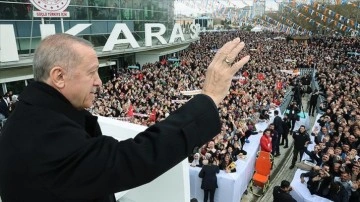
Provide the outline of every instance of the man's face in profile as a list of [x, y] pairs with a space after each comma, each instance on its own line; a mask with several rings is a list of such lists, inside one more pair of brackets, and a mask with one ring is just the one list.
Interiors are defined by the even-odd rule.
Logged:
[[62, 93], [71, 103], [75, 108], [80, 109], [88, 108], [92, 106], [97, 90], [102, 84], [98, 74], [98, 67], [99, 65], [97, 56], [95, 51], [91, 47], [85, 46], [81, 44], [74, 44], [73, 47], [79, 54], [79, 61], [75, 67], [69, 67], [73, 69], [65, 71], [64, 82], [65, 87], [62, 89]]

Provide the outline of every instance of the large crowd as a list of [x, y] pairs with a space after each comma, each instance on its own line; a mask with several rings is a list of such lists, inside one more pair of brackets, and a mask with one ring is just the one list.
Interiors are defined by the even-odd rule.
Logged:
[[317, 121], [312, 129], [310, 136], [314, 136], [314, 150], [309, 152], [306, 148], [304, 151], [316, 165], [309, 172], [302, 175], [300, 180], [304, 181], [303, 177], [309, 177], [307, 185], [311, 193], [327, 198], [334, 201], [358, 201], [360, 194], [360, 160], [359, 156], [360, 148], [360, 113], [359, 109], [360, 97], [359, 80], [360, 60], [359, 56], [351, 53], [359, 52], [359, 39], [353, 38], [338, 38], [325, 37], [314, 40], [320, 48], [312, 52], [318, 53], [317, 70], [315, 77], [319, 85], [319, 90], [323, 93], [325, 100], [321, 104], [321, 108], [324, 112]]
[[[320, 103], [320, 108], [324, 113], [318, 121], [321, 129], [315, 127], [311, 135], [315, 136], [316, 144], [314, 151], [306, 151], [305, 146], [300, 153], [307, 152], [318, 166], [309, 174], [308, 187], [312, 193], [338, 201], [337, 195], [331, 194], [334, 189], [343, 189], [347, 191], [347, 200], [352, 201], [358, 201], [360, 180], [360, 161], [357, 155], [360, 151], [360, 112], [359, 108], [360, 98], [359, 74], [360, 70], [360, 57], [352, 53], [360, 52], [360, 41], [356, 38], [333, 36], [315, 36], [308, 38], [307, 43], [284, 40], [286, 38], [278, 33], [254, 33], [236, 31], [232, 32], [202, 33], [199, 41], [191, 44], [188, 49], [180, 52], [179, 56], [180, 60], [179, 64], [163, 61], [155, 63], [144, 64], [141, 69], [122, 69], [116, 73], [115, 77], [104, 84], [93, 107], [89, 110], [95, 114], [111, 117], [143, 125], [150, 125], [165, 118], [185, 102], [191, 98], [191, 92], [200, 89], [205, 77], [205, 71], [219, 47], [229, 40], [239, 37], [246, 42], [246, 48], [238, 58], [251, 54], [251, 61], [234, 77], [229, 94], [220, 105], [219, 112], [223, 124], [221, 133], [206, 145], [196, 149], [193, 156], [188, 158], [192, 166], [202, 166], [204, 162], [211, 162], [227, 172], [236, 172], [236, 167], [231, 163], [247, 154], [242, 148], [250, 135], [258, 133], [254, 125], [259, 121], [269, 119], [268, 111], [274, 109], [282, 103], [286, 92], [298, 81], [311, 80], [310, 75], [302, 77], [295, 73], [297, 68], [311, 68], [316, 70], [315, 78], [318, 88], [310, 94], [310, 98], [315, 96], [315, 107], [318, 100], [324, 100]], [[289, 128], [284, 136], [298, 132], [298, 128], [294, 128], [289, 123]], [[330, 179], [322, 181], [323, 170]], [[326, 182], [328, 185], [318, 186], [319, 182]], [[313, 110], [308, 114], [315, 116]], [[335, 183], [339, 181], [341, 185]]]
[[[262, 108], [269, 108], [270, 105], [279, 105], [283, 98], [285, 90], [294, 76], [287, 74], [279, 70], [292, 70], [296, 65], [292, 63], [283, 63], [284, 59], [291, 58], [289, 53], [293, 46], [287, 48], [283, 47], [283, 41], [277, 41], [271, 40], [263, 41], [262, 36], [271, 39], [278, 35], [269, 33], [267, 35], [259, 34], [236, 32], [228, 33], [207, 33], [202, 35], [200, 41], [192, 44], [188, 49], [180, 53], [181, 63], [176, 67], [172, 62], [164, 63], [160, 62], [151, 64], [143, 64], [142, 70], [130, 69], [120, 69], [115, 78], [104, 84], [98, 99], [91, 111], [96, 114], [114, 117], [126, 117], [132, 122], [145, 125], [149, 125], [156, 121], [160, 121], [191, 97], [180, 92], [200, 89], [204, 78], [206, 68], [215, 54], [218, 47], [222, 46], [225, 42], [239, 35], [247, 44], [246, 50], [239, 57], [250, 53], [252, 59], [250, 64], [246, 65], [236, 78], [234, 78], [229, 95], [220, 106], [224, 127], [232, 127], [227, 114], [232, 114], [235, 123], [248, 119], [257, 112], [261, 112]], [[153, 112], [156, 112], [156, 119], [149, 117]], [[134, 116], [129, 112], [129, 108], [135, 112]], [[305, 58], [304, 61], [299, 61], [300, 64], [307, 62]], [[277, 82], [282, 85], [276, 87]]]
[[[246, 46], [236, 60], [246, 55], [251, 55], [251, 59], [233, 79], [229, 93], [219, 107], [222, 129], [220, 134], [207, 144], [195, 149], [193, 155], [189, 157], [190, 165], [200, 167], [210, 162], [226, 172], [236, 172], [235, 161], [248, 153], [242, 149], [252, 134], [262, 133], [268, 143], [260, 146], [262, 150], [270, 152], [279, 157], [279, 146], [283, 144], [288, 147], [287, 135], [294, 137], [294, 150], [293, 169], [299, 153], [301, 160], [303, 153], [307, 154], [315, 165], [309, 172], [302, 175], [300, 180], [304, 182], [304, 177], [308, 177], [307, 185], [311, 193], [337, 201], [357, 201], [360, 196], [360, 111], [359, 107], [360, 101], [360, 42], [359, 38], [336, 36], [314, 36], [303, 42], [290, 41], [279, 33], [266, 32], [256, 33], [233, 31], [223, 32], [201, 33], [199, 41], [193, 43], [179, 54], [180, 63], [175, 63], [164, 60], [154, 63], [143, 64], [139, 69], [120, 68], [114, 75], [112, 79], [104, 83], [93, 106], [89, 109], [93, 114], [110, 117], [134, 123], [148, 126], [160, 121], [177, 109], [201, 89], [205, 78], [205, 72], [218, 48], [228, 41], [237, 37], [244, 41]], [[301, 98], [303, 93], [309, 93], [309, 109], [305, 109], [309, 116], [316, 116], [318, 111], [322, 114], [313, 128], [294, 128], [295, 123], [300, 118], [296, 115], [301, 107]], [[269, 110], [275, 110], [283, 101], [285, 94], [292, 90], [294, 99], [283, 118], [270, 123]], [[4, 118], [8, 116], [9, 102], [11, 95], [1, 96], [2, 106], [0, 115]], [[264, 131], [257, 130], [255, 124], [260, 121], [267, 121], [270, 126]], [[300, 68], [311, 68], [316, 74], [301, 75], [297, 73]], [[314, 151], [309, 151], [306, 146], [311, 143], [311, 135], [314, 140]], [[309, 86], [312, 79], [314, 89], [307, 91], [301, 85]], [[279, 132], [279, 123], [284, 129]], [[297, 92], [296, 88], [302, 89]]]

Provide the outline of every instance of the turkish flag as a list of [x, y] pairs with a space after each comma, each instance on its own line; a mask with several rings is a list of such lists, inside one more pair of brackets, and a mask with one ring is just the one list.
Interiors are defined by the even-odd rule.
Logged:
[[249, 75], [247, 71], [244, 71], [242, 75], [245, 77], [248, 77]]
[[279, 101], [276, 97], [276, 99], [274, 99], [273, 103], [277, 106], [279, 106], [281, 104], [280, 101], [280, 99]]
[[150, 121], [151, 121], [155, 122], [156, 120], [156, 109], [153, 109], [153, 110], [150, 115], [149, 117]]
[[162, 65], [166, 65], [167, 64], [167, 60], [165, 58], [163, 59], [162, 59], [161, 63]]
[[129, 117], [133, 117], [134, 115], [134, 111], [133, 113], [134, 110], [132, 104], [130, 104], [130, 105], [127, 112], [127, 116]]
[[275, 88], [278, 90], [281, 90], [282, 88], [282, 82], [281, 81], [277, 81], [276, 84]]
[[258, 73], [257, 76], [257, 78], [261, 81], [265, 80], [265, 75], [262, 73]]
[[239, 79], [239, 83], [243, 85], [247, 83], [246, 78], [244, 77], [240, 77]]

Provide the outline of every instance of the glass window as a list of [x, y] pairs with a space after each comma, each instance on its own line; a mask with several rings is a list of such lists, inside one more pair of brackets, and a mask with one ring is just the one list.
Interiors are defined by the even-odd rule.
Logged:
[[124, 20], [131, 20], [132, 18], [132, 9], [126, 8], [122, 9], [121, 10], [121, 19]]
[[103, 82], [105, 81], [109, 81], [111, 78], [111, 71], [110, 71], [112, 67], [113, 66], [107, 66], [99, 68], [98, 72], [99, 76]]
[[109, 9], [108, 15], [108, 19], [111, 20], [116, 20], [121, 19], [120, 14], [120, 10], [117, 8], [112, 7], [112, 8]]
[[[170, 33], [173, 26], [173, 0], [150, 0], [146, 1], [140, 0], [72, 0], [69, 7], [66, 10], [70, 12], [70, 18], [64, 18], [64, 25], [65, 31], [80, 23], [92, 23], [91, 27], [86, 29], [79, 34], [83, 36], [86, 35], [92, 40], [94, 39], [96, 46], [102, 46], [106, 43], [101, 40], [109, 35], [113, 28], [115, 23], [126, 23], [137, 40], [143, 40], [144, 36], [144, 23], [160, 23], [165, 24]], [[34, 18], [33, 28], [31, 25], [31, 21], [33, 6], [26, 0], [10, 0], [6, 2], [0, 0], [0, 18], [4, 23], [14, 24], [19, 54], [28, 54], [30, 49], [32, 53], [40, 38], [40, 29], [38, 25], [42, 23], [40, 18]], [[61, 32], [60, 19], [56, 18], [45, 18], [45, 23], [55, 24], [56, 32]], [[12, 2], [25, 2], [22, 4], [16, 4]], [[31, 44], [30, 43], [30, 37], [33, 37]]]
[[3, 89], [2, 86], [4, 84], [0, 83], [0, 95], [4, 95]]
[[[79, 6], [70, 6], [65, 10], [70, 12], [70, 18], [68, 19], [78, 20], [88, 19], [88, 9], [87, 7]], [[65, 18], [67, 19], [69, 18]]]
[[0, 19], [22, 20], [26, 20], [30, 19], [32, 11], [32, 5], [29, 3], [20, 4], [16, 3], [17, 4], [11, 3], [5, 3], [1, 2], [0, 5]]
[[123, 8], [132, 8], [133, 1], [131, 0], [120, 0], [120, 7]]
[[137, 10], [133, 10], [134, 14], [134, 19], [137, 20], [144, 20], [144, 10], [136, 9]]
[[32, 8], [31, 4], [14, 4], [14, 10], [16, 17], [16, 19], [21, 20], [31, 19], [30, 18], [29, 12], [30, 13]]
[[20, 80], [22, 81], [17, 81], [6, 83], [7, 92], [8, 91], [13, 91], [13, 94], [20, 94], [23, 90], [25, 88], [25, 84], [24, 80]]
[[86, 6], [88, 5], [88, 0], [72, 0], [71, 2], [70, 0], [70, 5]]
[[133, 7], [131, 8], [136, 9], [143, 9], [144, 6], [144, 2], [140, 0], [133, 0]]
[[154, 12], [154, 18], [158, 20], [157, 21], [161, 22], [162, 23], [167, 21], [168, 20], [168, 16], [166, 12]]
[[18, 53], [21, 54], [29, 54], [29, 52], [31, 52], [33, 53], [35, 49], [38, 45], [41, 40], [41, 38], [33, 38], [30, 44], [30, 38], [21, 38], [17, 40], [18, 48]]

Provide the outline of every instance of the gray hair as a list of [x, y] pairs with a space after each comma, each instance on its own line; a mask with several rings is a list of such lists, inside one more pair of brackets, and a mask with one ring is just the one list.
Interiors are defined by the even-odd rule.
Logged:
[[73, 46], [75, 44], [81, 44], [90, 47], [94, 46], [88, 41], [84, 39], [74, 36], [67, 34], [54, 34], [56, 35], [51, 35], [42, 40], [40, 44], [36, 50], [33, 61], [33, 65], [34, 81], [45, 81], [49, 76], [51, 69], [56, 66], [59, 66], [71, 72], [71, 68], [76, 66], [80, 61], [79, 52], [74, 49]]

